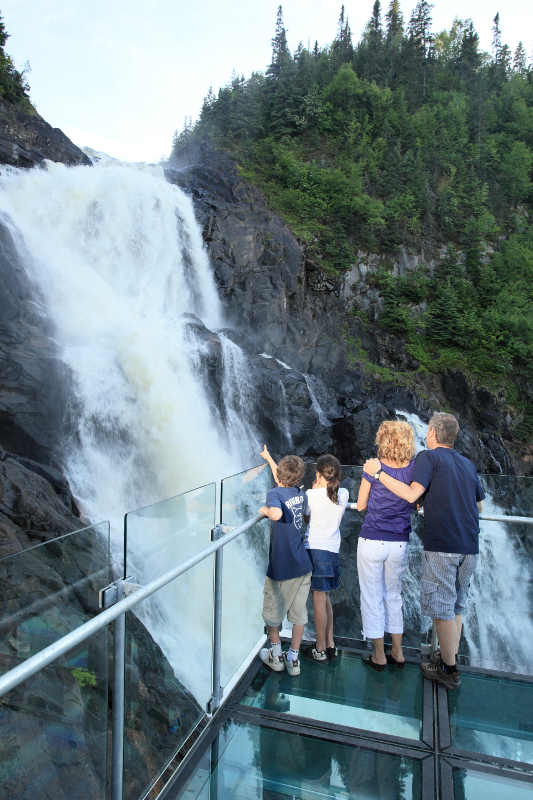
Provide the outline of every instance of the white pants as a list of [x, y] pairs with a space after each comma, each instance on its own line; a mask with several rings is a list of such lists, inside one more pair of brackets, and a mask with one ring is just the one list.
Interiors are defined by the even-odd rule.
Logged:
[[403, 624], [401, 586], [401, 578], [407, 566], [407, 553], [408, 543], [358, 538], [357, 564], [360, 588], [360, 602], [364, 637], [370, 639], [378, 639], [383, 637], [385, 631], [396, 634], [403, 634]]

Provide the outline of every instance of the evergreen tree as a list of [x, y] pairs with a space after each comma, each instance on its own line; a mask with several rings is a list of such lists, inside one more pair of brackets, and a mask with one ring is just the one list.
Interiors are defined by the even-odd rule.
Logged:
[[367, 24], [363, 39], [363, 42], [358, 61], [359, 72], [368, 79], [381, 83], [384, 77], [384, 37], [381, 20], [381, 15], [380, 0], [375, 0], [373, 7], [372, 17]]
[[399, 46], [403, 33], [403, 18], [400, 7], [399, 0], [391, 0], [390, 6], [386, 16], [387, 26], [386, 41], [388, 47], [392, 47]]
[[423, 59], [427, 60], [430, 54], [430, 51], [433, 40], [433, 36], [431, 32], [432, 21], [432, 17], [431, 13], [432, 5], [425, 0], [419, 0], [412, 14], [408, 27], [409, 38]]
[[428, 90], [428, 65], [432, 55], [433, 36], [431, 32], [432, 19], [431, 12], [432, 5], [425, 0], [419, 0], [411, 16], [408, 27], [408, 46], [406, 50], [405, 70], [408, 83], [411, 88], [411, 95], [414, 102], [425, 101]]
[[399, 70], [401, 53], [403, 38], [403, 17], [400, 8], [399, 0], [391, 0], [390, 6], [386, 16], [387, 27], [385, 41], [385, 80], [388, 85], [395, 85]]
[[273, 78], [278, 78], [283, 70], [292, 61], [287, 42], [286, 30], [283, 21], [282, 5], [279, 5], [277, 11], [275, 33], [272, 42], [272, 60], [267, 70], [267, 75]]
[[337, 33], [331, 48], [331, 57], [332, 67], [334, 72], [338, 69], [345, 63], [351, 63], [353, 56], [352, 36], [349, 24], [348, 18], [345, 14], [345, 8], [342, 4], [338, 22]]
[[502, 44], [499, 12], [497, 12], [493, 20], [493, 29], [492, 27], [493, 34], [492, 45], [493, 61], [498, 62], [500, 51], [501, 53]]
[[513, 61], [513, 71], [520, 75], [525, 75], [527, 72], [527, 57], [525, 48], [522, 41], [519, 41], [514, 54]]
[[0, 97], [9, 102], [15, 104], [19, 104], [27, 110], [33, 110], [28, 96], [29, 90], [29, 86], [25, 77], [29, 71], [29, 66], [27, 62], [23, 72], [19, 72], [15, 67], [11, 58], [4, 50], [5, 45], [9, 37], [2, 17], [0, 14]]
[[492, 43], [493, 59], [491, 74], [493, 84], [497, 86], [506, 81], [511, 69], [511, 52], [509, 46], [502, 43], [499, 12], [494, 16], [493, 25], [493, 39]]
[[9, 36], [5, 27], [5, 25], [2, 17], [0, 13], [0, 48], [4, 48], [5, 45]]

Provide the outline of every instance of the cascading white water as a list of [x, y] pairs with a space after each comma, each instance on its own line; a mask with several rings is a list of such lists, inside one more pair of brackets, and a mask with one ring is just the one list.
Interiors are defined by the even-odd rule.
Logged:
[[[69, 168], [51, 163], [46, 170], [12, 171], [2, 177], [1, 207], [22, 235], [30, 258], [27, 268], [43, 294], [54, 325], [59, 348], [74, 377], [81, 416], [79, 427], [81, 446], [68, 453], [68, 472], [73, 488], [88, 516], [112, 517], [119, 511], [195, 486], [223, 470], [219, 455], [224, 449], [210, 444], [215, 436], [205, 393], [192, 371], [184, 343], [183, 313], [193, 310], [211, 327], [221, 324], [219, 305], [190, 200], [180, 191], [166, 182], [161, 174], [119, 166]], [[205, 454], [212, 451], [215, 464], [206, 463]], [[187, 468], [179, 461], [187, 452]]]
[[[79, 409], [78, 434], [67, 450], [65, 468], [73, 491], [87, 517], [94, 521], [108, 517], [116, 525], [116, 550], [120, 540], [119, 522], [124, 511], [154, 502], [249, 466], [253, 450], [259, 451], [245, 413], [247, 401], [239, 379], [245, 368], [243, 352], [226, 337], [220, 336], [224, 374], [225, 422], [223, 430], [197, 369], [201, 344], [187, 330], [192, 312], [212, 331], [223, 323], [210, 267], [190, 199], [180, 190], [166, 182], [161, 168], [136, 168], [107, 161], [100, 166], [67, 168], [57, 164], [29, 171], [3, 170], [0, 179], [0, 213], [12, 230], [28, 272], [44, 298], [45, 312], [53, 322], [59, 352], [73, 375], [72, 393]], [[181, 634], [174, 622], [169, 634], [169, 620], [177, 616], [170, 610], [145, 603], [139, 613], [181, 677], [202, 703], [210, 691], [203, 676], [180, 658], [194, 623], [183, 619], [180, 624], [190, 627]], [[185, 579], [166, 597], [171, 610], [177, 608], [196, 591]], [[205, 618], [205, 631], [195, 630], [199, 662], [205, 659], [211, 635], [209, 618]], [[161, 564], [149, 564], [161, 574], [172, 563], [180, 563], [178, 541], [174, 560], [166, 549], [161, 555]], [[146, 566], [143, 553], [131, 556], [141, 583]], [[196, 550], [209, 544], [208, 531]]]
[[258, 454], [261, 448], [254, 430], [249, 420], [253, 417], [253, 410], [256, 400], [257, 393], [250, 377], [250, 367], [246, 357], [241, 348], [221, 332], [219, 336], [222, 350], [223, 378], [221, 393], [225, 416], [225, 423], [228, 433], [229, 440], [240, 444], [240, 452], [248, 465], [252, 464], [258, 460]]
[[280, 408], [281, 414], [280, 423], [287, 441], [287, 447], [289, 451], [293, 449], [293, 440], [289, 416], [289, 410], [286, 391], [282, 379], [279, 380], [280, 396]]
[[313, 377], [305, 373], [302, 373], [308, 390], [312, 405], [312, 407], [315, 412], [320, 423], [325, 426], [329, 426], [330, 423], [321, 406], [317, 398], [312, 385]]

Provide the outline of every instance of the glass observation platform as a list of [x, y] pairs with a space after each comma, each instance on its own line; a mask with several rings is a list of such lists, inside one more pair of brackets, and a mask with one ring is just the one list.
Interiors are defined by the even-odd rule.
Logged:
[[[520, 800], [533, 796], [533, 479], [504, 476], [482, 476], [487, 494], [481, 520], [480, 563], [471, 588], [460, 655], [461, 686], [453, 692], [424, 679], [418, 665], [437, 644], [428, 619], [421, 616], [418, 601], [424, 517], [415, 514], [404, 593], [406, 665], [377, 672], [364, 665], [360, 656], [370, 651], [361, 636], [356, 550], [362, 517], [350, 508], [342, 520], [341, 585], [332, 595], [338, 656], [322, 664], [307, 657], [303, 643], [300, 676], [270, 672], [257, 656], [265, 641], [261, 612], [263, 583], [268, 555], [268, 523], [256, 513], [272, 483], [269, 469], [261, 466], [124, 515], [123, 564], [105, 522], [1, 559], [0, 652], [0, 797], [26, 800], [49, 797], [59, 800], [259, 800], [353, 798], [360, 800]], [[343, 483], [355, 502], [361, 469], [347, 466]], [[312, 643], [314, 634], [311, 602], [305, 640]], [[309, 465], [306, 486], [312, 483], [313, 467]]]

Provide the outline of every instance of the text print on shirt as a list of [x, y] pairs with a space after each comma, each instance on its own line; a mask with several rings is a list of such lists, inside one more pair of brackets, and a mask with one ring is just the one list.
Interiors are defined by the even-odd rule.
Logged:
[[[293, 523], [297, 530], [301, 530], [302, 525], [303, 521], [303, 510], [304, 496], [298, 495], [285, 501], [285, 504], [289, 510], [291, 510], [293, 517]], [[297, 505], [296, 509], [292, 508]]]

